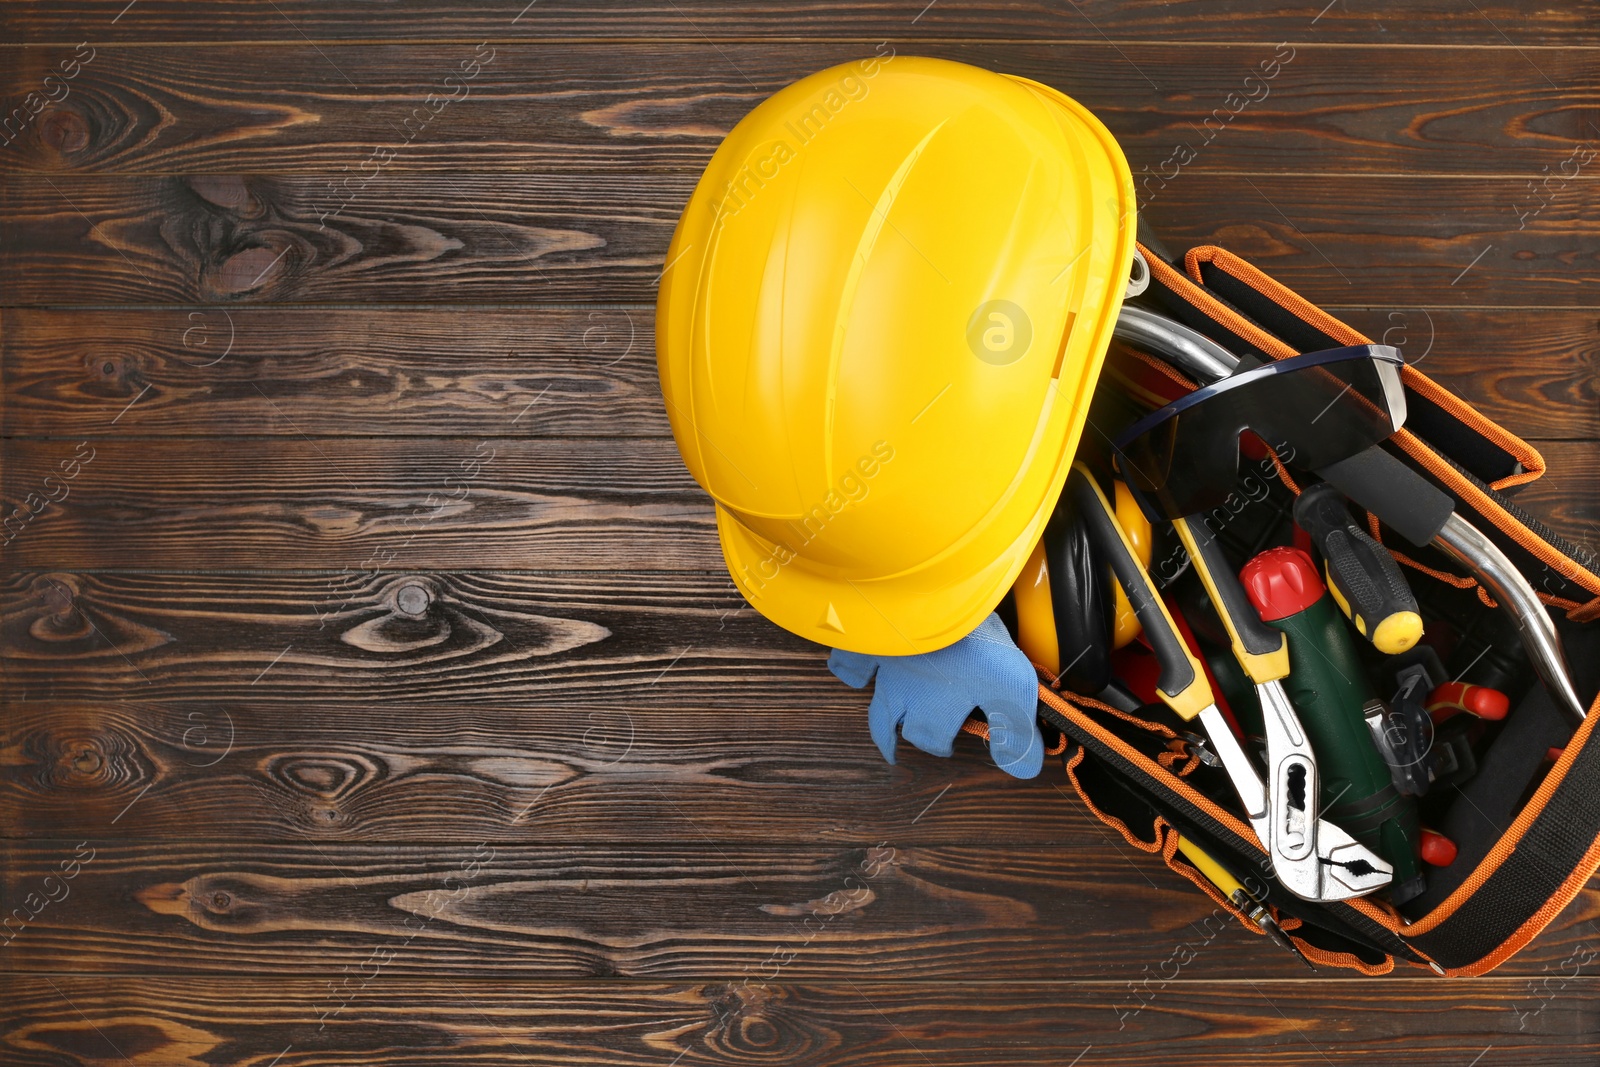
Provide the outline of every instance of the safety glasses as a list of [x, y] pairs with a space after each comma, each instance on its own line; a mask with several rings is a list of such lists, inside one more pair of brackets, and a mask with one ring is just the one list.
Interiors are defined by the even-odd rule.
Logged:
[[1382, 345], [1362, 345], [1314, 352], [1266, 364], [1205, 386], [1139, 420], [1113, 443], [1119, 467], [1148, 512], [1153, 507], [1167, 518], [1190, 516], [1223, 505], [1238, 484], [1242, 434], [1250, 430], [1276, 451], [1281, 460], [1312, 471], [1348, 458], [1389, 437], [1405, 423], [1406, 407], [1399, 371], [1404, 362], [1393, 347]]

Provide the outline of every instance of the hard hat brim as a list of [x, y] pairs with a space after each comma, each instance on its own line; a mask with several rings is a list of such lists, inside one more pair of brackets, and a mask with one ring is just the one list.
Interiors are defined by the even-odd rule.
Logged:
[[845, 578], [798, 556], [789, 556], [760, 539], [719, 506], [715, 511], [722, 551], [734, 584], [760, 614], [790, 632], [829, 647], [875, 655], [915, 655], [942, 649], [966, 636], [979, 625], [1013, 583], [1039, 533], [1048, 509], [986, 566], [952, 581], [948, 569], [934, 568], [873, 580]]

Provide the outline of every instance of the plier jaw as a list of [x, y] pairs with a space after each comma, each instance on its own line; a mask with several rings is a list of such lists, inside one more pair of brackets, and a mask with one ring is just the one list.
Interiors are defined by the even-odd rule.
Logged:
[[1278, 680], [1256, 684], [1264, 715], [1269, 767], [1268, 817], [1263, 845], [1268, 849], [1278, 880], [1293, 894], [1312, 901], [1343, 900], [1373, 892], [1392, 882], [1394, 868], [1335, 824], [1317, 816], [1315, 809], [1320, 788], [1316, 760], [1298, 716]]

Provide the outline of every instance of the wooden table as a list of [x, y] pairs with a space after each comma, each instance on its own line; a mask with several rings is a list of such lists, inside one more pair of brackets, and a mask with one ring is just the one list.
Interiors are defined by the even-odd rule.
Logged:
[[0, 371], [4, 377], [3, 719], [0, 723], [0, 873], [11, 924], [0, 950], [0, 1062], [7, 1064], [806, 1064], [1593, 1063], [1600, 1052], [1594, 887], [1493, 978], [1445, 982], [1413, 971], [1378, 980], [1306, 971], [1263, 939], [1207, 925], [1207, 901], [1090, 818], [1054, 767], [1030, 783], [1000, 775], [977, 748], [885, 766], [866, 734], [862, 696], [833, 681], [820, 653], [745, 608], [722, 569], [709, 504], [679, 463], [658, 398], [652, 340], [655, 287], [675, 218], [720, 136], [759, 100], [805, 73], [879, 48], [960, 59], [1058, 85], [1099, 113], [1127, 148], [1155, 227], [1174, 247], [1220, 242], [1390, 344], [1541, 448], [1552, 470], [1518, 499], [1568, 537], [1597, 543], [1600, 413], [1595, 385], [1600, 31], [1593, 2], [1534, 10], [1507, 0], [1413, 5], [1123, 2], [827, 3], [457, 0], [425, 5], [285, 0], [62, 0], [0, 9]]

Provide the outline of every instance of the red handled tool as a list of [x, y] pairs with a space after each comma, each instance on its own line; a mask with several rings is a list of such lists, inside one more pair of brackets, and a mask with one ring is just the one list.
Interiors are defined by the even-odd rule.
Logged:
[[1466, 713], [1485, 720], [1496, 721], [1504, 719], [1509, 710], [1509, 699], [1504, 693], [1488, 687], [1456, 682], [1447, 682], [1430, 691], [1426, 701], [1426, 708], [1435, 723], [1441, 723], [1458, 714]]

